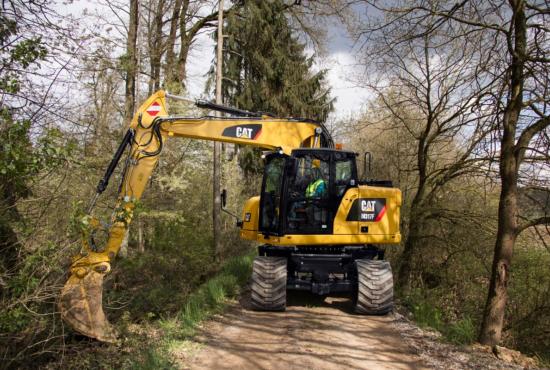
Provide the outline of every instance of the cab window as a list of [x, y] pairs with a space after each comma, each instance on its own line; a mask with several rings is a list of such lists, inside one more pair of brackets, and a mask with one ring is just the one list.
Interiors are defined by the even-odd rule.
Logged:
[[336, 197], [342, 197], [347, 187], [350, 183], [352, 176], [353, 167], [352, 160], [348, 159], [337, 161], [335, 163], [335, 179]]
[[330, 197], [330, 157], [312, 154], [305, 154], [296, 157], [297, 164], [294, 177], [290, 179], [288, 189], [288, 198], [286, 210], [286, 225], [287, 233], [308, 234], [319, 234], [331, 232]]

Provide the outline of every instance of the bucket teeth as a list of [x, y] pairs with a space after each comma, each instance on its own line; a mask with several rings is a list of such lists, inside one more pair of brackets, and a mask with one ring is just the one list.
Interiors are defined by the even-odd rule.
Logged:
[[82, 278], [73, 273], [64, 286], [60, 296], [59, 305], [62, 319], [76, 331], [86, 336], [94, 338], [101, 341], [113, 343], [117, 341], [116, 333], [111, 325], [106, 318], [102, 306], [102, 301], [103, 281], [104, 273], [100, 273], [91, 269]]

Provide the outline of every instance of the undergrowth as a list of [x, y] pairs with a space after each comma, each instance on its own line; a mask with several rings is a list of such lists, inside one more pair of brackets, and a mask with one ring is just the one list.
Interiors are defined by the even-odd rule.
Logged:
[[423, 294], [419, 291], [415, 291], [404, 298], [404, 303], [407, 309], [412, 313], [414, 321], [421, 327], [434, 329], [440, 332], [447, 341], [456, 344], [472, 344], [476, 339], [477, 329], [473, 319], [467, 316], [453, 320], [449, 319], [441, 309], [437, 307], [435, 303], [430, 301], [429, 297]]
[[245, 285], [251, 273], [252, 264], [254, 253], [229, 259], [215, 276], [205, 282], [194, 292], [189, 295], [181, 310], [172, 315], [161, 319], [156, 323], [162, 332], [161, 338], [155, 345], [125, 364], [125, 367], [133, 369], [170, 369], [175, 367], [170, 351], [194, 335], [198, 324], [216, 314], [222, 312], [227, 303], [228, 299], [233, 298], [239, 294], [241, 287]]

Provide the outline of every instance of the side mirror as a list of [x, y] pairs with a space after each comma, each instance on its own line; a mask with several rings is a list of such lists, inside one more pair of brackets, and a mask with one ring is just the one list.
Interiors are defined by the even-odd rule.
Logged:
[[227, 190], [225, 189], [224, 188], [220, 194], [221, 202], [221, 207], [224, 208], [226, 207], [227, 199]]
[[371, 170], [372, 154], [368, 151], [364, 153], [364, 165], [363, 178], [364, 180], [368, 180], [369, 176], [370, 176]]
[[227, 190], [225, 189], [223, 189], [220, 194], [221, 202], [221, 210], [229, 215], [233, 217], [237, 220], [237, 226], [240, 227], [242, 226], [242, 222], [243, 221], [239, 220], [238, 216], [231, 212], [225, 209], [227, 201]]

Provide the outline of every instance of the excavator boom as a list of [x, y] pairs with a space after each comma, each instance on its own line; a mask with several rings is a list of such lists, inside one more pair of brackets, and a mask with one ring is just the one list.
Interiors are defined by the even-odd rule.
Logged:
[[[98, 187], [96, 196], [85, 220], [89, 230], [83, 236], [81, 252], [73, 258], [70, 270], [70, 276], [61, 293], [59, 304], [61, 315], [64, 321], [79, 333], [103, 341], [111, 342], [116, 341], [115, 333], [105, 316], [102, 306], [103, 278], [111, 269], [111, 265], [117, 254], [131, 222], [136, 201], [141, 198], [143, 192], [157, 162], [165, 141], [170, 137], [174, 136], [249, 145], [288, 154], [295, 148], [304, 147], [308, 148], [333, 146], [330, 136], [321, 124], [309, 121], [294, 119], [279, 119], [264, 115], [244, 114], [248, 117], [217, 118], [213, 117], [194, 118], [169, 116], [166, 101], [167, 94], [163, 91], [158, 91], [145, 101], [134, 116], [130, 127]], [[117, 203], [111, 219], [106, 245], [96, 248], [90, 241], [90, 235], [101, 228], [101, 223], [91, 215], [93, 204], [99, 194], [104, 191], [115, 168], [123, 153], [129, 146], [130, 156], [126, 162]], [[231, 113], [244, 112], [225, 107], [225, 111]], [[201, 102], [198, 106], [212, 107]]]

